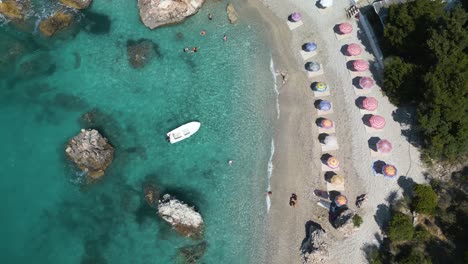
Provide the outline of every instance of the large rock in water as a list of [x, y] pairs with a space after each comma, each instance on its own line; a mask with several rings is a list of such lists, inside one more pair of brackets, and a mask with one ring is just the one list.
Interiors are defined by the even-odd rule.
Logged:
[[228, 3], [227, 8], [226, 6], [226, 10], [228, 17], [228, 18], [231, 24], [236, 24], [238, 19], [238, 15], [234, 7], [231, 3]]
[[166, 193], [159, 202], [158, 207], [159, 215], [166, 221], [171, 224], [174, 229], [184, 236], [193, 238], [194, 239], [200, 239], [203, 237], [204, 225], [203, 219], [199, 213], [195, 211], [193, 207], [190, 207], [173, 197]]
[[328, 245], [328, 241], [327, 235], [324, 229], [318, 224], [310, 221], [309, 229], [307, 231], [307, 236], [303, 243], [301, 247], [302, 263], [323, 264], [327, 263], [328, 255], [328, 251], [327, 249]]
[[71, 23], [74, 15], [66, 13], [58, 12], [53, 15], [41, 21], [39, 25], [39, 29], [43, 35], [49, 37], [53, 35], [58, 31], [66, 27], [68, 27]]
[[106, 168], [111, 164], [114, 153], [114, 149], [100, 133], [93, 129], [88, 130], [82, 129], [80, 133], [70, 140], [66, 148], [66, 154], [68, 158], [74, 162], [77, 167], [87, 173], [87, 183], [93, 182], [103, 176]]
[[92, 0], [59, 0], [61, 3], [67, 6], [77, 9], [84, 9], [88, 7], [91, 4]]
[[139, 9], [140, 17], [144, 25], [151, 29], [153, 29], [160, 26], [179, 22], [185, 19], [185, 18], [194, 14], [200, 9], [205, 0], [138, 0], [138, 5]]
[[23, 20], [28, 12], [31, 5], [30, 1], [22, 0], [24, 1], [5, 0], [7, 1], [1, 1], [0, 4], [0, 14], [2, 14], [5, 18], [16, 21]]

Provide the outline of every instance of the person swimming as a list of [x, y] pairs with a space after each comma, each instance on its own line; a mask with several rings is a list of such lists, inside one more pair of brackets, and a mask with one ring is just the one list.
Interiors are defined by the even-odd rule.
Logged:
[[224, 42], [227, 42], [227, 36], [228, 35], [224, 34], [223, 39]]
[[197, 52], [198, 50], [197, 46], [196, 48], [195, 46], [192, 50], [192, 52]]
[[189, 50], [188, 46], [187, 48], [186, 46], [183, 50], [184, 52], [188, 52]]
[[208, 19], [211, 20], [213, 19], [213, 17], [211, 13], [208, 14]]

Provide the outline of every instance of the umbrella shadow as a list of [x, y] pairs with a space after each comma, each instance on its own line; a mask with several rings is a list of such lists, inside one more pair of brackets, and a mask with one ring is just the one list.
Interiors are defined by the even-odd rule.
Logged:
[[386, 162], [379, 160], [378, 160], [373, 163], [373, 170], [378, 173], [381, 174], [382, 174], [383, 167], [386, 165]]
[[372, 127], [370, 123], [370, 118], [374, 115], [370, 114], [365, 114], [362, 118], [362, 120], [365, 125], [369, 127]]
[[336, 205], [334, 201], [337, 196], [342, 194], [341, 193], [341, 192], [334, 190], [333, 190], [329, 192], [329, 199], [334, 202], [333, 203], [332, 205]]
[[333, 28], [334, 33], [340, 35], [346, 35], [342, 33], [341, 32], [339, 29], [339, 24], [336, 24]]
[[325, 101], [321, 99], [318, 100], [317, 99], [314, 103], [314, 107], [317, 109], [319, 109], [319, 106], [322, 101]]
[[318, 127], [321, 127], [321, 122], [325, 120], [326, 120], [326, 118], [320, 117], [316, 119], [316, 122], [315, 122]]
[[341, 53], [345, 56], [350, 56], [350, 55], [347, 51], [349, 44], [346, 44], [342, 46], [340, 50]]
[[331, 171], [327, 171], [326, 173], [325, 171], [324, 177], [326, 181], [331, 183], [331, 178], [336, 175], [338, 175], [335, 172]]
[[[316, 88], [316, 85], [320, 82], [312, 82], [310, 86], [311, 90], [316, 91], [315, 86]], [[319, 102], [323, 100], [318, 100], [315, 102], [319, 101]]]
[[333, 156], [327, 153], [326, 153], [322, 155], [320, 159], [323, 164], [326, 165], [327, 165], [327, 162], [330, 157], [334, 157]]
[[294, 23], [295, 22], [292, 18], [292, 14], [290, 14], [289, 16], [288, 14], [287, 20], [290, 22]]
[[369, 148], [374, 151], [377, 152], [377, 142], [381, 140], [381, 138], [377, 137], [371, 137], [370, 139], [369, 137], [368, 144]]
[[308, 52], [307, 48], [307, 44], [309, 43], [304, 43], [301, 47], [303, 51]]
[[318, 139], [321, 144], [322, 144], [326, 143], [324, 141], [327, 136], [329, 136], [329, 134], [325, 133], [321, 133], [320, 135], [319, 133]]
[[350, 60], [352, 61], [347, 61], [346, 64], [347, 69], [354, 72], [356, 72], [358, 71], [354, 68], [353, 63], [355, 60]]
[[329, 199], [329, 193], [327, 191], [315, 189], [314, 191], [314, 195], [315, 195], [321, 198], [325, 199]]
[[361, 84], [359, 84], [362, 77], [363, 76], [358, 76], [354, 78], [353, 77], [352, 82], [353, 86], [357, 88], [358, 89], [364, 89], [359, 85]]
[[321, 4], [321, 0], [317, 0], [315, 4], [316, 7], [320, 9], [326, 9], [326, 7], [325, 7]]
[[355, 101], [355, 105], [360, 109], [364, 109], [363, 104], [363, 102], [366, 97], [364, 96], [359, 96]]

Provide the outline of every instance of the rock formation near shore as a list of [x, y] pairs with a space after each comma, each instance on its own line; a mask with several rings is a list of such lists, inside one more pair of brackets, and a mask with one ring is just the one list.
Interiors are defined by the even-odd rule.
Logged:
[[138, 0], [138, 4], [140, 17], [145, 26], [151, 29], [164, 25], [171, 24], [183, 21], [185, 18], [194, 14], [199, 10], [205, 1], [206, 0]]
[[336, 229], [344, 234], [344, 236], [348, 236], [352, 234], [358, 228], [355, 228], [352, 220], [353, 216], [354, 218], [355, 212], [350, 209], [346, 209], [339, 214], [333, 222], [333, 225]]
[[69, 141], [65, 151], [68, 158], [73, 161], [76, 166], [86, 173], [86, 183], [90, 183], [97, 180], [103, 176], [106, 169], [111, 163], [114, 155], [114, 149], [100, 133], [93, 129], [88, 130], [82, 129], [80, 133]]
[[92, 0], [59, 0], [61, 3], [72, 8], [79, 9], [84, 9], [88, 7], [91, 4]]
[[39, 25], [39, 29], [43, 35], [47, 37], [51, 37], [53, 35], [58, 31], [64, 28], [69, 26], [71, 23], [74, 15], [70, 14], [61, 12], [57, 12], [51, 16], [41, 21]]
[[11, 0], [8, 0], [0, 2], [0, 14], [1, 14], [6, 18], [10, 20], [17, 21], [21, 21], [25, 19], [27, 12], [29, 12], [29, 7], [30, 9], [31, 4], [29, 0], [17, 1]]
[[194, 239], [200, 239], [203, 237], [204, 227], [204, 223], [202, 218], [200, 214], [194, 210], [194, 208], [189, 206], [185, 204], [173, 197], [166, 193], [159, 202], [158, 207], [159, 215], [183, 236], [190, 237]]
[[226, 9], [226, 13], [227, 11], [228, 18], [231, 24], [236, 24], [238, 19], [238, 15], [234, 7], [231, 3], [228, 3]]
[[328, 243], [328, 238], [326, 233], [324, 229], [318, 224], [311, 221], [308, 223], [309, 227], [307, 236], [304, 240], [301, 249], [302, 263], [324, 264], [327, 263], [328, 255], [328, 249], [327, 251]]

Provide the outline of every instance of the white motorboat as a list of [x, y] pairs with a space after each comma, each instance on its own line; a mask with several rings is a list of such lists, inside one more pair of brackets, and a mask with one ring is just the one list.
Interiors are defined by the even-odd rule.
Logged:
[[202, 123], [194, 121], [183, 125], [167, 133], [167, 138], [169, 142], [173, 144], [183, 140], [191, 136], [196, 133], [199, 129]]

